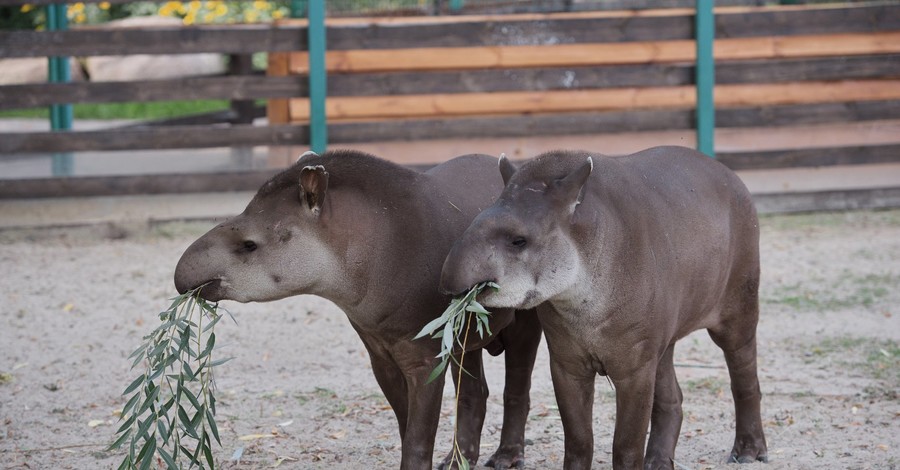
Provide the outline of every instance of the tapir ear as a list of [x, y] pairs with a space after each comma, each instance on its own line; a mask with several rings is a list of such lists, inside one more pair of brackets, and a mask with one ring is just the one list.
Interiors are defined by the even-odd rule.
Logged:
[[513, 174], [517, 171], [514, 165], [508, 159], [505, 154], [501, 154], [499, 161], [499, 168], [504, 184], [507, 185]]
[[328, 173], [322, 165], [315, 166], [307, 166], [302, 169], [300, 173], [299, 184], [300, 199], [314, 214], [318, 215], [321, 210], [328, 184]]
[[298, 162], [308, 157], [315, 157], [319, 155], [315, 152], [310, 150], [305, 152], [298, 157], [297, 162]]
[[586, 161], [564, 178], [555, 181], [556, 193], [560, 199], [574, 211], [575, 207], [580, 203], [583, 196], [583, 189], [593, 169], [593, 162], [591, 157], [588, 157]]

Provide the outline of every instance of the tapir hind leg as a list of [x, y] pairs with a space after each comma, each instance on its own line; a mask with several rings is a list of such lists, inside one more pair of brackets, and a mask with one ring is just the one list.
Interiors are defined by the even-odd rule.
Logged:
[[723, 313], [721, 324], [708, 330], [711, 338], [723, 350], [729, 372], [736, 417], [736, 433], [733, 447], [728, 462], [749, 463], [756, 461], [767, 461], [767, 448], [761, 421], [760, 407], [761, 395], [757, 372], [757, 354], [756, 331], [758, 319], [758, 276], [751, 276], [739, 289], [735, 289], [734, 300]]
[[494, 469], [525, 468], [524, 447], [524, 433], [530, 406], [530, 393], [532, 374], [542, 333], [541, 325], [534, 310], [516, 312], [515, 321], [500, 332], [501, 340], [505, 350], [505, 385], [503, 393], [504, 414], [499, 447], [486, 463], [486, 466]]
[[683, 415], [682, 408], [683, 396], [677, 381], [673, 362], [674, 342], [664, 353], [657, 367], [653, 404], [651, 418], [650, 435], [644, 461], [644, 469], [672, 469], [675, 450], [681, 427]]

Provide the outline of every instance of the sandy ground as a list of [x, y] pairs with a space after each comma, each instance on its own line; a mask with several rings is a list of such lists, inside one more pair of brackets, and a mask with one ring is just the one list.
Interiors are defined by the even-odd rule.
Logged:
[[[762, 222], [763, 282], [759, 333], [763, 415], [772, 463], [749, 468], [786, 469], [900, 469], [900, 227], [900, 211], [764, 217]], [[0, 468], [63, 469], [115, 468], [121, 456], [103, 451], [115, 431], [122, 390], [135, 375], [125, 358], [158, 321], [156, 314], [174, 293], [171, 277], [180, 252], [211, 224], [194, 223], [135, 228], [91, 227], [76, 230], [0, 231]], [[218, 371], [219, 427], [224, 444], [214, 452], [222, 468], [397, 468], [400, 452], [394, 417], [373, 378], [363, 346], [340, 311], [323, 299], [302, 297], [266, 304], [228, 304], [239, 324], [223, 323], [216, 329], [222, 353], [236, 357]], [[685, 396], [685, 417], [676, 457], [679, 469], [720, 468], [732, 443], [734, 419], [724, 359], [702, 331], [683, 340], [676, 350], [677, 371]], [[536, 366], [526, 449], [527, 468], [561, 468], [563, 435], [550, 384], [546, 349], [543, 345]], [[609, 468], [614, 412], [613, 392], [605, 380], [598, 380], [594, 411], [596, 468]], [[491, 357], [487, 364], [492, 389], [481, 455], [490, 455], [499, 440], [502, 361]], [[435, 460], [450, 450], [452, 393], [448, 385]], [[240, 461], [231, 459], [240, 448]]]

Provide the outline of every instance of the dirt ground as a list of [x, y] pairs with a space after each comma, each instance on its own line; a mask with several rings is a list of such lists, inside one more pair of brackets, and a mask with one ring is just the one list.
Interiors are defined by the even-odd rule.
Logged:
[[[900, 469], [900, 211], [763, 217], [762, 224], [763, 281], [759, 339], [763, 416], [771, 463], [750, 468], [783, 469]], [[0, 232], [0, 469], [80, 469], [115, 468], [121, 456], [103, 451], [116, 429], [116, 411], [124, 405], [121, 391], [135, 376], [126, 357], [155, 325], [173, 292], [172, 275], [179, 254], [211, 223], [172, 223], [148, 227], [112, 227]], [[266, 304], [225, 304], [239, 323], [222, 322], [216, 329], [222, 353], [236, 358], [218, 371], [219, 427], [224, 447], [215, 449], [215, 457], [225, 469], [288, 468], [397, 468], [400, 454], [396, 422], [372, 375], [365, 350], [341, 312], [322, 298], [302, 297]], [[685, 417], [676, 457], [678, 469], [721, 468], [732, 443], [734, 419], [724, 359], [703, 332], [682, 339], [676, 350], [677, 373], [685, 395]], [[550, 381], [546, 348], [542, 346], [534, 376], [526, 453], [527, 469], [562, 468], [563, 436]], [[594, 411], [596, 468], [610, 468], [615, 393], [605, 380], [598, 379]], [[502, 360], [490, 357], [487, 364], [492, 390], [483, 438], [482, 462], [497, 446], [501, 419]], [[447, 386], [435, 460], [450, 450], [452, 423], [452, 390]]]

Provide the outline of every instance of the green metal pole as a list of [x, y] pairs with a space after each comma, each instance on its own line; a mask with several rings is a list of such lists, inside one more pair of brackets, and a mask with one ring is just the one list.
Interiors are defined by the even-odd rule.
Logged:
[[309, 81], [310, 111], [310, 150], [320, 154], [325, 152], [327, 147], [327, 126], [325, 104], [327, 90], [326, 85], [327, 74], [325, 66], [326, 37], [324, 0], [309, 0], [308, 17]]
[[[50, 108], [51, 127], [53, 131], [70, 130], [72, 126], [73, 116], [71, 104], [53, 104]], [[71, 81], [71, 75], [68, 57], [48, 57], [48, 81], [55, 83], [65, 83]], [[52, 4], [47, 6], [47, 29], [51, 31], [59, 31], [68, 29], [67, 10], [67, 4]], [[52, 163], [52, 175], [57, 176], [70, 176], [73, 172], [73, 159], [70, 153], [53, 154]]]
[[452, 12], [457, 12], [462, 9], [464, 1], [465, 0], [450, 0], [449, 7]]
[[713, 46], [715, 34], [715, 24], [713, 8], [713, 0], [696, 0], [695, 26], [696, 32], [696, 87], [697, 103], [696, 110], [697, 150], [715, 159], [714, 135], [715, 127], [715, 107], [714, 100], [715, 66], [713, 54]]

